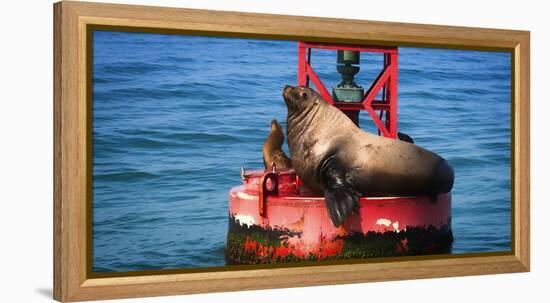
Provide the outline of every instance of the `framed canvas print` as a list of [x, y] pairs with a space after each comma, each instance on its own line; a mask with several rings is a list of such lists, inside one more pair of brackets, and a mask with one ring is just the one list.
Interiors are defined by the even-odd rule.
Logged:
[[54, 299], [70, 301], [361, 282], [529, 271], [529, 32], [519, 31], [182, 9], [63, 1], [54, 4]]

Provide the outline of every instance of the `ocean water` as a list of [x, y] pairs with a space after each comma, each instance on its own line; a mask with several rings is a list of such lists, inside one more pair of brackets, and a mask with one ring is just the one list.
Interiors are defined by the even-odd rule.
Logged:
[[[239, 167], [262, 168], [261, 150], [271, 119], [277, 118], [285, 128], [286, 109], [280, 93], [284, 84], [296, 84], [297, 42], [273, 41], [97, 31], [93, 33], [93, 271], [103, 272], [223, 266], [227, 224], [228, 190], [240, 184]], [[451, 253], [510, 251], [511, 109], [510, 53], [411, 48], [399, 48], [399, 130], [412, 136], [416, 143], [445, 157], [455, 169], [456, 178], [453, 193], [452, 225], [455, 238]], [[339, 82], [334, 52], [314, 50], [312, 57], [313, 66], [326, 85]], [[367, 87], [378, 72], [382, 59], [381, 55], [363, 55], [357, 83]], [[365, 130], [374, 132], [373, 122], [363, 113], [359, 123]]]

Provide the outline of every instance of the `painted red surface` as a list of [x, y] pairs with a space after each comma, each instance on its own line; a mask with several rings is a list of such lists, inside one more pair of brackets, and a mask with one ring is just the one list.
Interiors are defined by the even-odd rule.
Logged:
[[[398, 59], [398, 51], [397, 47], [386, 47], [364, 46], [303, 42], [298, 42], [298, 85], [309, 86], [310, 79], [316, 88], [326, 101], [343, 111], [349, 111], [366, 110], [379, 130], [380, 134], [386, 137], [397, 138], [397, 107]], [[336, 50], [348, 50], [361, 52], [380, 53], [384, 55], [384, 62], [381, 70], [378, 76], [366, 91], [363, 101], [354, 103], [346, 102], [336, 102], [332, 99], [332, 95], [315, 72], [311, 65], [310, 56], [312, 49]], [[375, 97], [382, 91], [382, 100], [375, 100]], [[381, 120], [385, 115], [385, 121]]]
[[[306, 256], [310, 253], [317, 255], [321, 258], [339, 254], [342, 249], [342, 242], [339, 238], [358, 232], [365, 234], [371, 231], [383, 233], [387, 231], [398, 233], [409, 227], [425, 227], [432, 226], [438, 229], [448, 223], [451, 215], [451, 194], [441, 194], [437, 201], [433, 203], [428, 196], [410, 197], [360, 197], [358, 211], [352, 215], [339, 227], [335, 227], [330, 220], [325, 204], [324, 197], [314, 196], [305, 189], [296, 187], [296, 176], [293, 170], [279, 171], [278, 193], [274, 195], [267, 193], [264, 203], [260, 203], [259, 197], [260, 181], [264, 171], [253, 171], [243, 174], [243, 185], [233, 188], [229, 194], [229, 214], [242, 225], [252, 226], [256, 225], [266, 229], [287, 229], [293, 232], [300, 233], [300, 236], [292, 236], [282, 241], [280, 247], [266, 247], [252, 240], [247, 239], [244, 250], [257, 252], [259, 256], [273, 252], [277, 256], [283, 256], [293, 253], [298, 257]], [[403, 243], [395, 249], [407, 250], [407, 243]]]

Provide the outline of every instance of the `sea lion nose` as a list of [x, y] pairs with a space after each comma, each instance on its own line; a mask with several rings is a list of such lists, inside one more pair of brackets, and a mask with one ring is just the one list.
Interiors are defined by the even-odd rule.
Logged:
[[283, 96], [287, 95], [289, 92], [293, 87], [289, 85], [285, 85], [283, 89]]

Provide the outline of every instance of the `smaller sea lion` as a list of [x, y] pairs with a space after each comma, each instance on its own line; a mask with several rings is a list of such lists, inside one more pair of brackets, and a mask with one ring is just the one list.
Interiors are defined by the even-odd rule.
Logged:
[[275, 118], [271, 122], [271, 129], [270, 133], [264, 143], [263, 148], [263, 157], [264, 165], [266, 169], [271, 169], [273, 163], [277, 169], [284, 169], [292, 167], [291, 161], [286, 155], [282, 149], [282, 147], [284, 140], [284, 132], [282, 128], [279, 124]]

